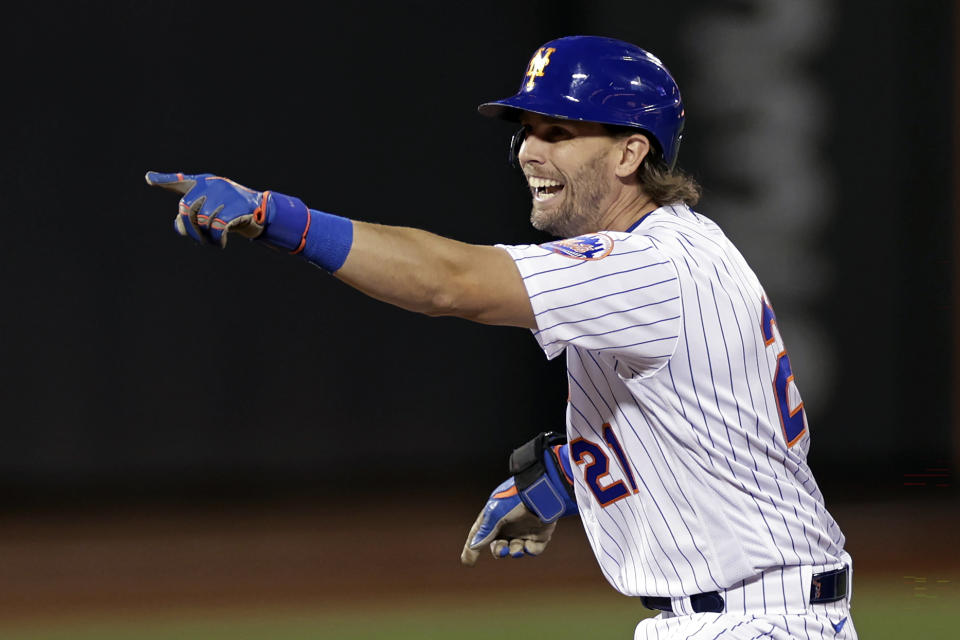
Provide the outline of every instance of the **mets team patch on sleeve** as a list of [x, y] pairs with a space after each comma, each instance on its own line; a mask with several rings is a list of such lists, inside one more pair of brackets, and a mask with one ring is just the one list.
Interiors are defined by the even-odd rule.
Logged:
[[575, 259], [586, 260], [599, 260], [610, 254], [614, 245], [614, 240], [608, 235], [601, 233], [597, 233], [545, 243], [540, 246], [552, 252]]

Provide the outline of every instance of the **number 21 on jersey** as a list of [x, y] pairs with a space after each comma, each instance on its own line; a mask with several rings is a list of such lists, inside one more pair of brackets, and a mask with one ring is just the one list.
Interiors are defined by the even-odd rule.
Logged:
[[639, 490], [628, 460], [610, 424], [605, 422], [602, 426], [603, 438], [616, 458], [629, 485], [629, 490], [623, 480], [610, 481], [609, 476], [611, 459], [598, 444], [582, 438], [570, 442], [569, 449], [572, 461], [583, 470], [585, 482], [601, 506], [605, 507]]
[[807, 431], [807, 421], [802, 400], [796, 385], [789, 358], [777, 325], [776, 317], [770, 303], [763, 297], [761, 325], [767, 351], [773, 350], [777, 358], [773, 387], [777, 403], [777, 409], [787, 446], [791, 447], [798, 442]]

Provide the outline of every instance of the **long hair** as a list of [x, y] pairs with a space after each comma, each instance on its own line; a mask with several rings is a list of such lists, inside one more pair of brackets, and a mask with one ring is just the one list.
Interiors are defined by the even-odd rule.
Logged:
[[703, 190], [693, 177], [676, 167], [672, 169], [667, 165], [654, 138], [646, 131], [625, 127], [605, 125], [612, 136], [621, 138], [638, 133], [646, 135], [651, 144], [650, 151], [641, 162], [636, 174], [641, 187], [645, 193], [659, 206], [683, 203], [691, 207], [697, 204]]

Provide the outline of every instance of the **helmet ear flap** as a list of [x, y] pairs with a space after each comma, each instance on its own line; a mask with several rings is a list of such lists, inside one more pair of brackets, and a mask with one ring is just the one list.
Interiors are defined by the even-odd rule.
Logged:
[[508, 161], [511, 166], [520, 169], [519, 157], [520, 148], [525, 140], [526, 136], [526, 129], [522, 127], [515, 132], [511, 138], [508, 153]]

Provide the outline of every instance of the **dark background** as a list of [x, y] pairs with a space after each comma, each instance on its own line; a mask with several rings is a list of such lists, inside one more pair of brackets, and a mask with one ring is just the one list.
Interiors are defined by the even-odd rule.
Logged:
[[[528, 224], [529, 197], [519, 176], [503, 162], [511, 127], [476, 115], [476, 104], [514, 93], [531, 52], [550, 38], [579, 33], [607, 35], [638, 43], [664, 59], [684, 92], [688, 121], [679, 162], [705, 186], [699, 212], [718, 220], [752, 263], [773, 298], [812, 422], [811, 464], [830, 501], [903, 492], [910, 474], [956, 467], [954, 276], [955, 9], [948, 2], [883, 2], [496, 3], [284, 4], [119, 2], [37, 3], [6, 8], [0, 31], [4, 56], [2, 303], [0, 318], [0, 496], [10, 507], [148, 500], [255, 500], [318, 494], [349, 497], [368, 490], [487, 491], [503, 478], [508, 451], [540, 430], [561, 428], [566, 394], [562, 362], [547, 363], [527, 331], [421, 317], [368, 299], [307, 264], [239, 240], [223, 251], [196, 246], [172, 232], [177, 198], [144, 185], [145, 170], [219, 173], [254, 188], [295, 194], [313, 207], [366, 221], [413, 226], [473, 243], [545, 242]], [[761, 163], [771, 179], [758, 184], [744, 173], [779, 148], [781, 161]], [[783, 185], [777, 211], [758, 208], [770, 186]]]

